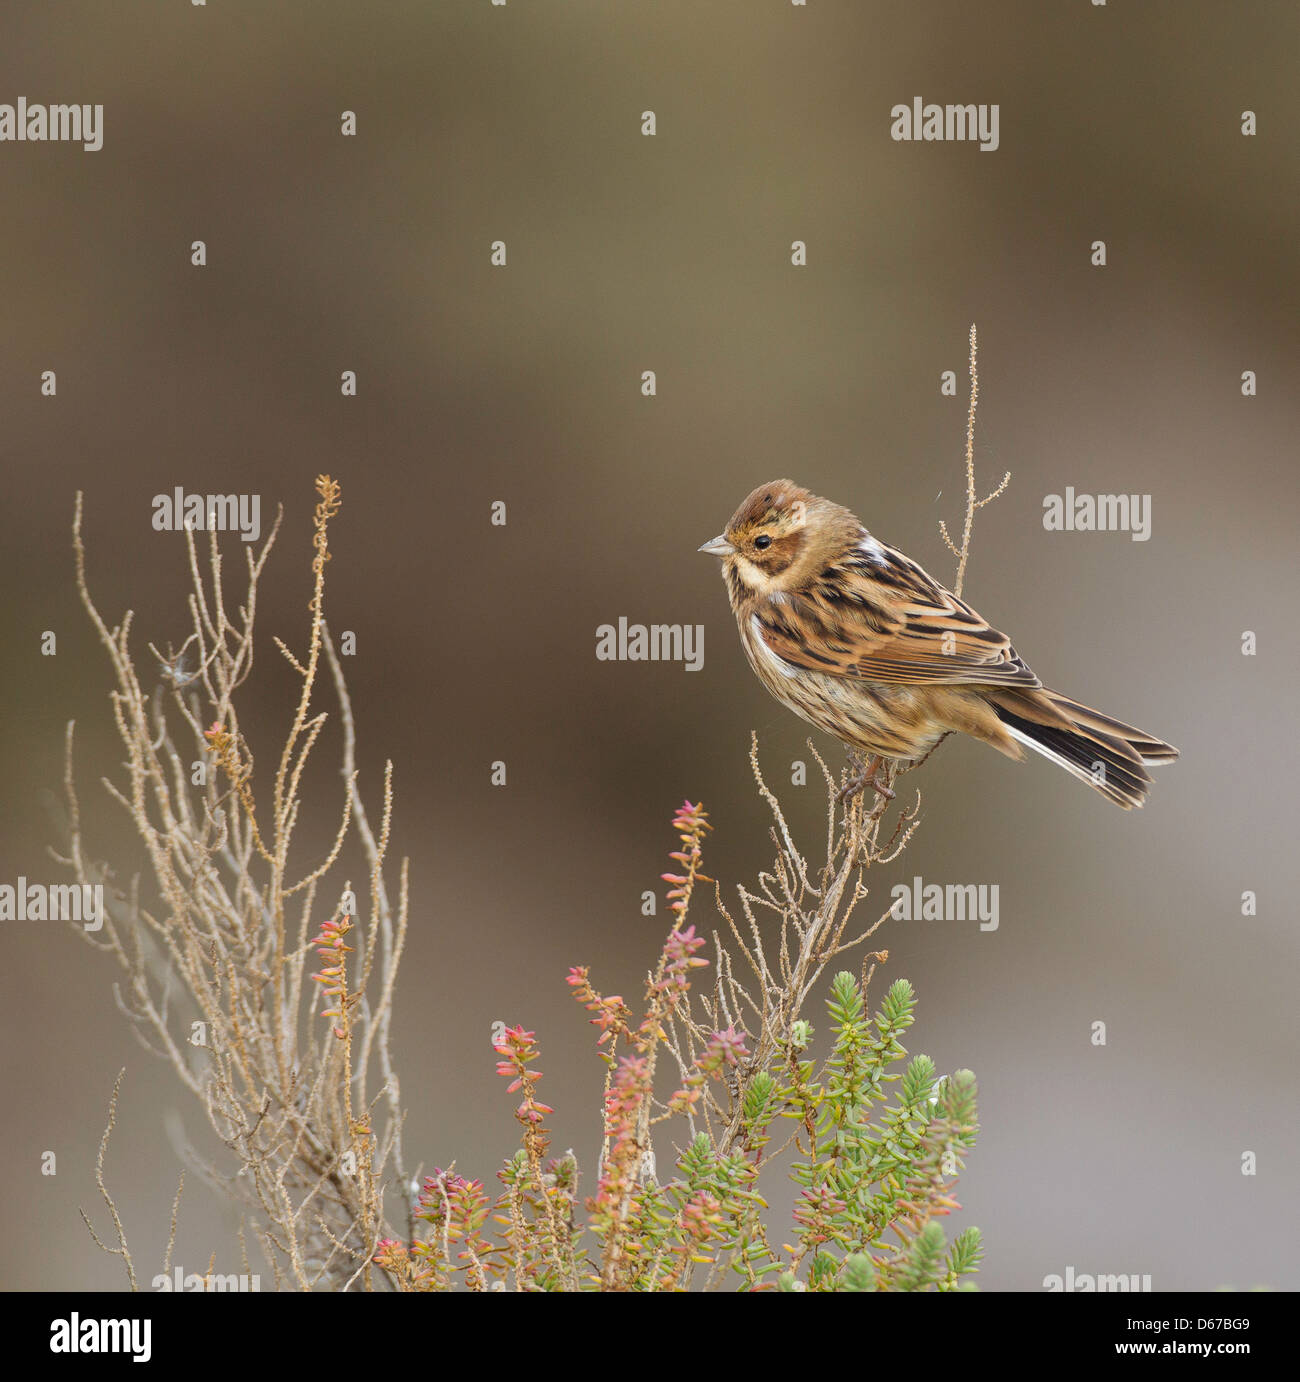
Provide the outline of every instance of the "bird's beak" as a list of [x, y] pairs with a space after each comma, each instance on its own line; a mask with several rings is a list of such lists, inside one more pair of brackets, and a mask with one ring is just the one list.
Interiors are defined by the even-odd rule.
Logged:
[[724, 557], [734, 554], [735, 550], [731, 543], [727, 541], [724, 535], [719, 535], [699, 547], [697, 551], [720, 557]]

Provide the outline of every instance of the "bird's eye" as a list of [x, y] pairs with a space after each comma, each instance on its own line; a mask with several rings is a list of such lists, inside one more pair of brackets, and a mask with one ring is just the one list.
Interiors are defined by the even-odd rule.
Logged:
[[754, 546], [759, 550], [764, 550], [770, 546], [772, 542], [772, 538], [767, 535], [759, 535], [754, 542]]

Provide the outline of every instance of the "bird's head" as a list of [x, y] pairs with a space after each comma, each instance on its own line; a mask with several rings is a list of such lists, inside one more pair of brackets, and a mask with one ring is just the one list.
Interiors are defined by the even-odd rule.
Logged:
[[767, 595], [798, 589], [839, 556], [854, 541], [862, 526], [849, 511], [813, 494], [785, 478], [757, 487], [741, 504], [722, 533], [697, 549], [720, 558], [730, 586], [736, 594]]

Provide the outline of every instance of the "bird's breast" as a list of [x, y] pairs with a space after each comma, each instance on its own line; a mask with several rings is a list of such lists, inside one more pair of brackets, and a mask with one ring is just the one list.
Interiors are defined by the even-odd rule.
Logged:
[[762, 636], [762, 624], [756, 614], [737, 615], [739, 630], [747, 658], [760, 681], [775, 698], [807, 722], [864, 752], [899, 759], [918, 758], [940, 740], [944, 731], [930, 713], [925, 688], [889, 683], [879, 683], [852, 676], [837, 676], [801, 667], [786, 661], [769, 647]]

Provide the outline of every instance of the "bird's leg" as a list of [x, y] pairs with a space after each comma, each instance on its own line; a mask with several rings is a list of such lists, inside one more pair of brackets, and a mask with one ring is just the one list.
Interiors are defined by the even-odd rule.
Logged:
[[885, 759], [878, 755], [872, 758], [867, 769], [869, 776], [870, 784], [877, 794], [886, 801], [893, 801], [897, 795], [887, 782], [882, 781], [878, 775], [884, 767]]
[[855, 749], [849, 749], [849, 764], [852, 775], [837, 795], [837, 801], [843, 803], [860, 793], [868, 780], [868, 771], [863, 758]]
[[[879, 780], [877, 775], [885, 762], [881, 756], [873, 755], [856, 775], [852, 777], [838, 795], [838, 800], [842, 802], [858, 794], [869, 783], [878, 795], [888, 801], [895, 799], [896, 794], [889, 785]], [[862, 760], [856, 753], [851, 751], [851, 761], [855, 764], [861, 764]]]

